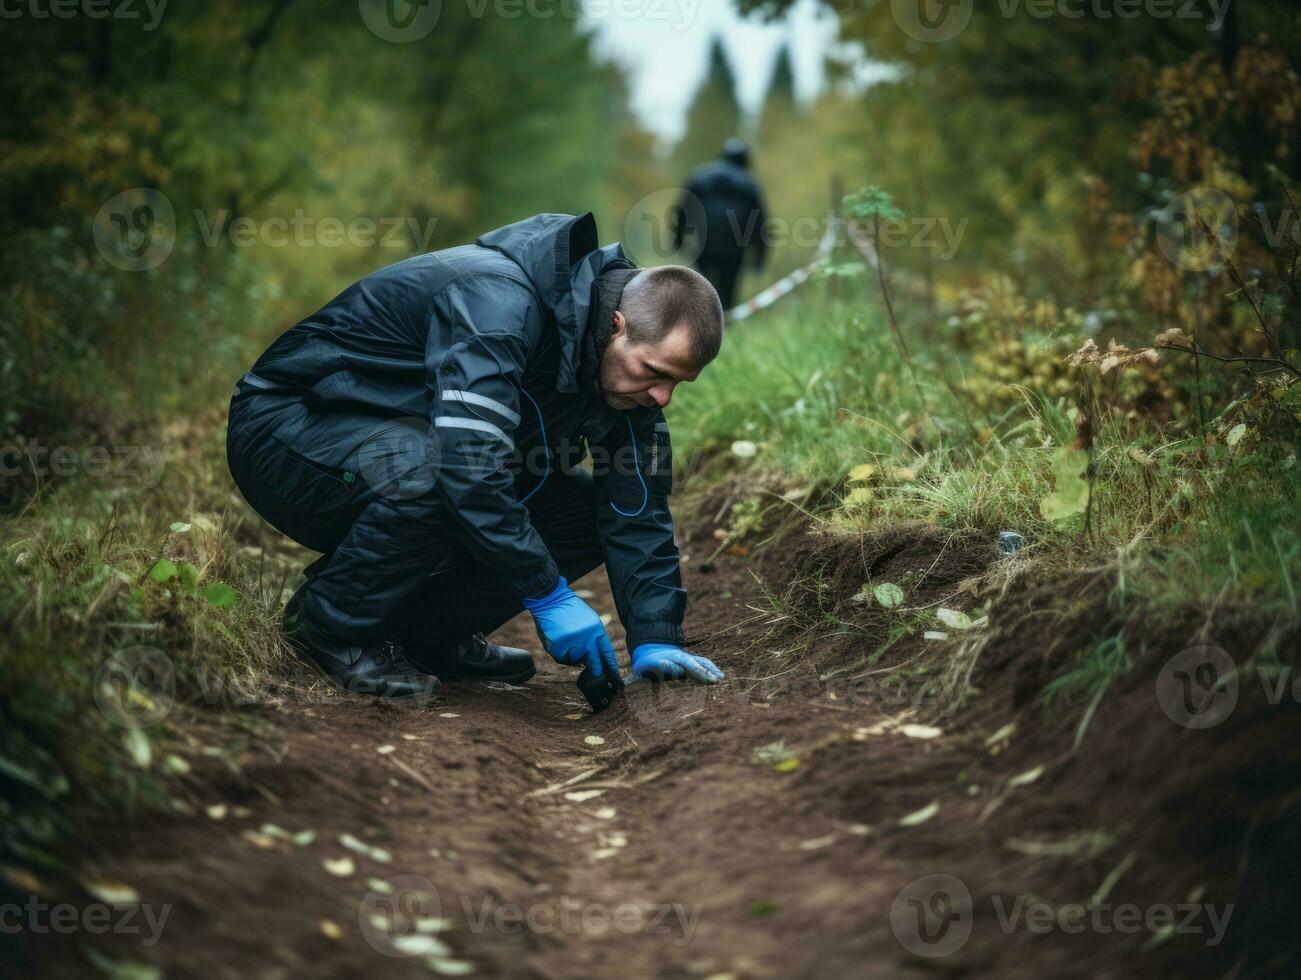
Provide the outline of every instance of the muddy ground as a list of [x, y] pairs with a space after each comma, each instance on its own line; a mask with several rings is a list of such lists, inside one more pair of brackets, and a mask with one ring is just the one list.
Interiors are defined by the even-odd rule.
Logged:
[[[1014, 575], [992, 541], [915, 528], [837, 542], [797, 529], [773, 542], [715, 552], [715, 500], [687, 518], [688, 635], [728, 673], [724, 686], [638, 688], [603, 714], [589, 715], [570, 670], [539, 654], [539, 675], [524, 689], [449, 686], [432, 704], [404, 707], [331, 693], [321, 685], [291, 684], [250, 714], [249, 730], [196, 726], [184, 814], [96, 832], [86, 875], [129, 883], [154, 910], [171, 907], [156, 944], [132, 935], [21, 938], [30, 968], [47, 977], [92, 973], [82, 946], [161, 968], [168, 977], [432, 976], [589, 977], [1094, 977], [1290, 975], [1297, 856], [1298, 708], [1289, 697], [1277, 705], [1245, 683], [1236, 710], [1212, 731], [1177, 726], [1159, 707], [1153, 682], [1168, 655], [1199, 641], [1233, 649], [1254, 626], [1228, 609], [1135, 628], [1146, 650], [1099, 701], [1077, 746], [1084, 705], [1043, 700], [1042, 687], [1112, 623], [1105, 573], [1059, 580], [1029, 565]], [[984, 641], [930, 643], [913, 634], [871, 658], [898, 622], [851, 597], [867, 578], [908, 583], [910, 606], [967, 609], [993, 603]], [[521, 616], [493, 639], [538, 650], [530, 621]], [[614, 610], [601, 571], [580, 583], [601, 611]], [[953, 702], [953, 679], [968, 679], [977, 693]]]

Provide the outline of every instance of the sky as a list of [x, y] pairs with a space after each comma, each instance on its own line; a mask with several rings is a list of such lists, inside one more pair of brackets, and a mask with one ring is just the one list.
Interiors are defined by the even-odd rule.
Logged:
[[706, 68], [711, 38], [720, 34], [738, 81], [738, 96], [745, 111], [756, 112], [766, 92], [777, 52], [784, 41], [790, 41], [798, 98], [811, 100], [824, 86], [823, 57], [845, 46], [838, 39], [838, 19], [812, 0], [800, 0], [785, 19], [768, 25], [758, 18], [740, 18], [732, 0], [585, 0], [585, 19], [595, 28], [598, 52], [624, 67], [632, 85], [632, 106], [640, 121], [667, 143], [676, 140], [684, 130], [686, 110]]

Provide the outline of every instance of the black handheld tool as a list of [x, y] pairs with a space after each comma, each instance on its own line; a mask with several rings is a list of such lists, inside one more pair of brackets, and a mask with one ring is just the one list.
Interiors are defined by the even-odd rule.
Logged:
[[584, 667], [578, 676], [577, 685], [591, 707], [593, 713], [597, 713], [609, 706], [616, 694], [624, 688], [623, 680], [618, 673], [607, 669], [599, 676], [594, 676], [589, 667]]

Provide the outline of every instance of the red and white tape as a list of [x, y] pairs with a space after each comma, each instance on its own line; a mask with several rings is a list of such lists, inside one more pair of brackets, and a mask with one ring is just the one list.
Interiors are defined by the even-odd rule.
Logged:
[[829, 223], [826, 231], [818, 246], [814, 259], [804, 266], [796, 270], [764, 289], [748, 300], [727, 311], [725, 320], [732, 322], [744, 319], [769, 306], [807, 281], [823, 260], [831, 251], [835, 242], [836, 229], [834, 224]]

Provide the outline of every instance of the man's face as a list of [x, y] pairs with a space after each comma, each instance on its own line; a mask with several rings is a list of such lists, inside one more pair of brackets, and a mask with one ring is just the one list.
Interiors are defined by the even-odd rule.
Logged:
[[668, 406], [677, 383], [696, 380], [701, 370], [692, 357], [690, 343], [690, 331], [684, 323], [667, 332], [658, 343], [634, 343], [629, 340], [623, 312], [615, 311], [614, 325], [601, 362], [600, 381], [605, 401], [616, 410], [630, 410], [639, 406]]

